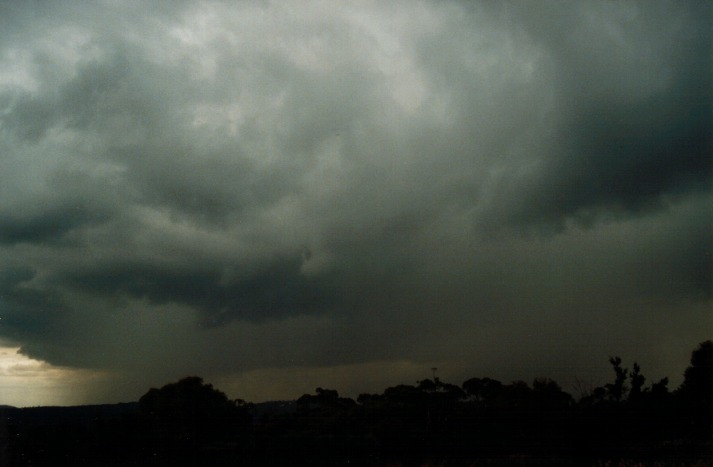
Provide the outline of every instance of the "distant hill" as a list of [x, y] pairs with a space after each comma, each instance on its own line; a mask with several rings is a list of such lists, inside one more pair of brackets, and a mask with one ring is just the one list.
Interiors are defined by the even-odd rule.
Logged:
[[8, 426], [12, 425], [21, 430], [30, 429], [39, 426], [72, 424], [73, 425], [88, 424], [96, 420], [105, 419], [115, 419], [127, 414], [136, 413], [138, 409], [138, 402], [74, 406], [46, 406], [23, 408], [18, 408], [10, 406], [0, 406], [0, 422]]
[[253, 416], [255, 420], [259, 420], [265, 417], [272, 417], [281, 415], [294, 413], [297, 409], [297, 405], [296, 401], [286, 401], [269, 401], [258, 403], [254, 403], [249, 411]]
[[[0, 423], [11, 424], [25, 428], [43, 425], [84, 424], [103, 419], [115, 419], [123, 416], [137, 413], [139, 409], [139, 402], [130, 402], [126, 403], [69, 406], [43, 406], [22, 408], [6, 405], [0, 405]], [[297, 409], [297, 403], [293, 400], [288, 401], [280, 400], [276, 401], [268, 401], [251, 404], [250, 412], [256, 420], [266, 417], [271, 417], [294, 413]]]

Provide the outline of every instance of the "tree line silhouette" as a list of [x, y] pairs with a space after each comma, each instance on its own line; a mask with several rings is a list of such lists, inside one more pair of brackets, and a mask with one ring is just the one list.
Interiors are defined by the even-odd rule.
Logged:
[[712, 465], [713, 453], [713, 341], [705, 341], [694, 350], [681, 387], [671, 392], [666, 378], [648, 385], [639, 365], [624, 369], [620, 357], [609, 358], [614, 373], [613, 382], [586, 391], [576, 400], [551, 379], [537, 378], [530, 384], [519, 380], [508, 384], [486, 377], [469, 379], [458, 386], [434, 378], [387, 388], [380, 394], [361, 394], [356, 400], [340, 397], [336, 390], [321, 388], [296, 400], [256, 404], [231, 399], [198, 377], [188, 377], [158, 389], [152, 388], [136, 403], [76, 407], [0, 408], [0, 466], [100, 466], [345, 465], [526, 465], [534, 464], [593, 465], [627, 460], [662, 465]]

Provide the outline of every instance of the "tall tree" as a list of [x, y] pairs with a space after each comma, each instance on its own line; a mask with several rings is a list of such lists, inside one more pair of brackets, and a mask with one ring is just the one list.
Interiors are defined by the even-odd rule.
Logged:
[[678, 391], [679, 394], [689, 400], [700, 404], [704, 407], [710, 408], [713, 402], [713, 341], [709, 340], [699, 344], [698, 348], [692, 352], [690, 366], [684, 371], [684, 381]]

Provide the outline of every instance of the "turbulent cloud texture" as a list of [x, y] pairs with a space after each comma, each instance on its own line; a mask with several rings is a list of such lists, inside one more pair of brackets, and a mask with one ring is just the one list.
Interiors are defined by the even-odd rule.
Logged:
[[[272, 2], [108, 2], [0, 3], [0, 338], [29, 356], [63, 366], [113, 371], [125, 392], [106, 396], [121, 399], [163, 379], [191, 372], [225, 378], [283, 369], [352, 366], [356, 369], [423, 366], [425, 378], [436, 362], [453, 379], [484, 374], [505, 378], [601, 376], [609, 354], [638, 359], [655, 375], [679, 377], [691, 348], [710, 336], [712, 123], [711, 6], [704, 2]], [[343, 371], [344, 387], [358, 387]]]

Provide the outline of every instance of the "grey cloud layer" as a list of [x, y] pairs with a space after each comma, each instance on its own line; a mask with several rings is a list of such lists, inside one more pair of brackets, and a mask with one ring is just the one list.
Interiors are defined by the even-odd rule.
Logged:
[[[701, 304], [710, 302], [711, 98], [711, 7], [705, 3], [463, 4], [453, 2], [324, 4], [172, 3], [171, 8], [70, 3], [20, 7], [7, 1], [0, 40], [0, 105], [0, 316], [0, 337], [22, 344], [26, 353], [60, 364], [129, 369], [140, 352], [146, 362], [188, 370], [175, 355], [199, 355], [203, 366], [223, 372], [270, 366], [429, 358], [424, 351], [453, 336], [437, 358], [468, 360], [522, 340], [533, 347], [568, 328], [593, 345], [627, 346], [626, 337], [595, 323], [614, 319], [654, 356], [664, 353], [654, 342], [666, 329], [659, 319], [644, 325], [643, 308], [660, 317], [678, 308], [671, 343], [698, 337], [702, 325]], [[578, 341], [572, 334], [541, 354], [546, 357]], [[174, 355], [155, 347], [158, 342], [186, 345]], [[542, 326], [539, 335], [526, 337], [535, 316]], [[510, 351], [514, 368], [523, 352]]]

